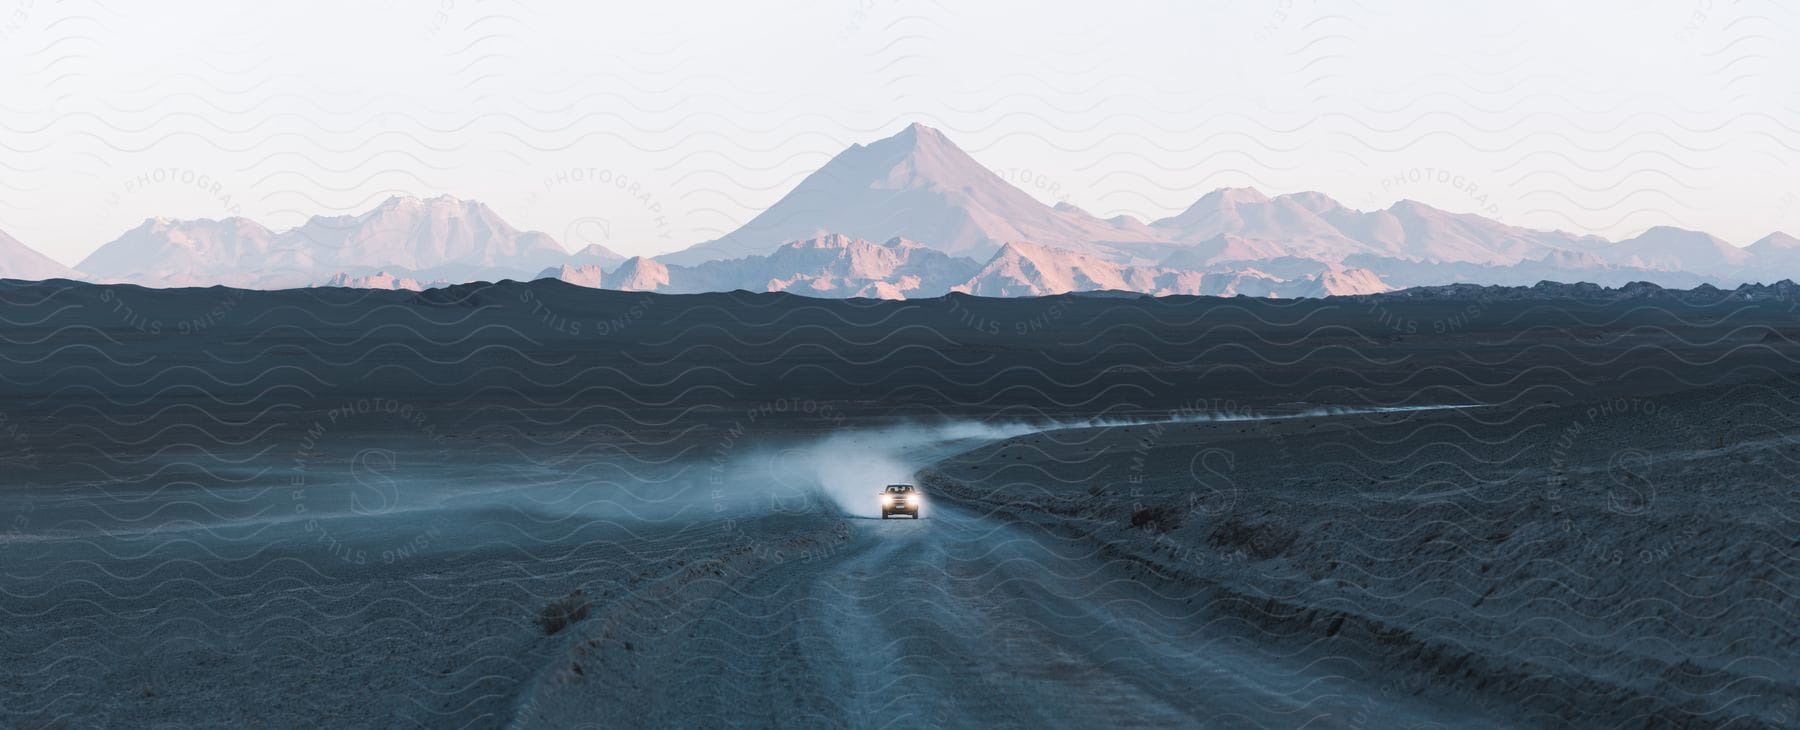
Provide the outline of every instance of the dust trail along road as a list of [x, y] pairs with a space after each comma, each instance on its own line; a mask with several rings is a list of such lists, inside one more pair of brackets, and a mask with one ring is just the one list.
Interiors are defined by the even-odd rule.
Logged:
[[[571, 722], [684, 727], [736, 725], [891, 727], [1345, 727], [1490, 726], [1484, 718], [1385, 690], [1352, 660], [1298, 648], [1263, 646], [1233, 622], [1208, 615], [1199, 589], [1154, 588], [1084, 545], [938, 501], [927, 501], [924, 519], [877, 519], [874, 491], [887, 477], [876, 468], [865, 485], [817, 485], [839, 499], [862, 492], [866, 507], [842, 510], [850, 535], [839, 545], [801, 550], [704, 599], [671, 601], [666, 613], [635, 623], [602, 615], [588, 621], [573, 661], [584, 665], [578, 675], [546, 676], [519, 705], [518, 727], [555, 727]], [[915, 436], [871, 438], [884, 452], [876, 461], [913, 472], [998, 438]], [[859, 458], [854, 450], [834, 449], [844, 459]]]

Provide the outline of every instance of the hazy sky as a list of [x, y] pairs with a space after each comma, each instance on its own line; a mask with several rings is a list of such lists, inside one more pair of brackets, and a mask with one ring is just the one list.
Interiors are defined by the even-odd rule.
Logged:
[[517, 226], [548, 231], [571, 249], [597, 242], [627, 254], [667, 252], [729, 232], [846, 146], [887, 136], [915, 120], [940, 128], [979, 160], [1046, 201], [1066, 200], [1099, 215], [1169, 216], [1214, 187], [1252, 185], [1272, 194], [1317, 189], [1357, 208], [1383, 207], [1402, 197], [1524, 225], [1624, 237], [1661, 224], [1708, 230], [1740, 245], [1780, 228], [1800, 235], [1800, 7], [1771, 0], [1571, 3], [1317, 2], [793, 2], [531, 3], [503, 0], [377, 0], [354, 3], [105, 3], [89, 0], [0, 0], [0, 229], [68, 264], [146, 218], [248, 216], [280, 230], [314, 213], [360, 212], [392, 193], [483, 199]]

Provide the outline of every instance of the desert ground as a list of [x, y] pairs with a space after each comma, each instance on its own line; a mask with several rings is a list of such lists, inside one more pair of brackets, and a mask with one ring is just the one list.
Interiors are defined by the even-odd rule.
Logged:
[[[1632, 294], [1470, 289], [1312, 300], [1087, 295], [1021, 299], [819, 300], [783, 294], [651, 295], [516, 281], [409, 291], [175, 289], [0, 281], [0, 725], [24, 727], [1779, 727], [1800, 724], [1800, 490], [1800, 327], [1793, 298], [1710, 291]], [[923, 519], [879, 520], [874, 492], [897, 481], [925, 489]]]

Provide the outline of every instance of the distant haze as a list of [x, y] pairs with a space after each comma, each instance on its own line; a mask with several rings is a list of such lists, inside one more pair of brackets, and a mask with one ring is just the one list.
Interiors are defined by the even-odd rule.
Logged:
[[1251, 187], [1210, 191], [1179, 214], [1147, 222], [1125, 215], [1102, 219], [1068, 203], [1045, 204], [989, 170], [934, 128], [915, 123], [884, 139], [850, 146], [747, 223], [724, 236], [660, 257], [626, 256], [594, 243], [571, 252], [547, 233], [517, 229], [480, 201], [394, 196], [357, 215], [315, 215], [299, 226], [278, 232], [240, 215], [217, 220], [150, 218], [82, 260], [72, 273], [18, 241], [0, 240], [0, 278], [68, 277], [165, 287], [221, 285], [286, 289], [314, 285], [413, 290], [461, 282], [549, 277], [585, 287], [653, 292], [786, 291], [825, 297], [920, 298], [955, 293], [1010, 297], [1107, 290], [1163, 295], [1331, 296], [1449, 283], [1524, 284], [1547, 280], [1615, 285], [1643, 281], [1685, 287], [1703, 283], [1729, 285], [1800, 278], [1800, 240], [1779, 232], [1741, 249], [1705, 232], [1660, 226], [1625, 241], [1510, 226], [1475, 214], [1457, 214], [1405, 199], [1384, 210], [1357, 211], [1318, 191], [1269, 196]]
[[320, 214], [363, 214], [393, 195], [480, 200], [517, 229], [542, 231], [572, 251], [593, 243], [628, 256], [668, 253], [737, 231], [849, 145], [887, 137], [915, 120], [943, 130], [977, 161], [1040, 202], [1072, 204], [1103, 220], [1123, 213], [1145, 221], [1176, 215], [1212, 189], [1251, 186], [1269, 195], [1317, 190], [1360, 210], [1381, 210], [1402, 197], [1519, 226], [1625, 239], [1662, 225], [1706, 231], [1737, 247], [1800, 224], [1800, 6], [1766, 2], [1427, 3], [1284, 0], [1256, 3], [797, 2], [600, 4], [395, 0], [232, 6], [213, 3], [37, 3], [0, 3], [0, 231], [68, 266], [151, 218], [249, 218], [280, 232]]

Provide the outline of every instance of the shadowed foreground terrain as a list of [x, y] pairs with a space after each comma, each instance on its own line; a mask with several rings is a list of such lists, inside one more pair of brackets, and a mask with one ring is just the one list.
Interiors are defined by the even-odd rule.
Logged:
[[[816, 300], [781, 294], [654, 295], [587, 290], [548, 280], [409, 292], [315, 289], [266, 292], [0, 281], [0, 581], [0, 724], [23, 726], [919, 726], [1784, 726], [1800, 721], [1800, 650], [1791, 618], [1800, 594], [1800, 498], [1790, 479], [1800, 458], [1800, 334], [1790, 292], [1447, 288], [1370, 297], [1300, 300], [1070, 296], [1034, 299]], [[875, 489], [898, 480], [926, 485], [924, 520], [875, 520]]]

